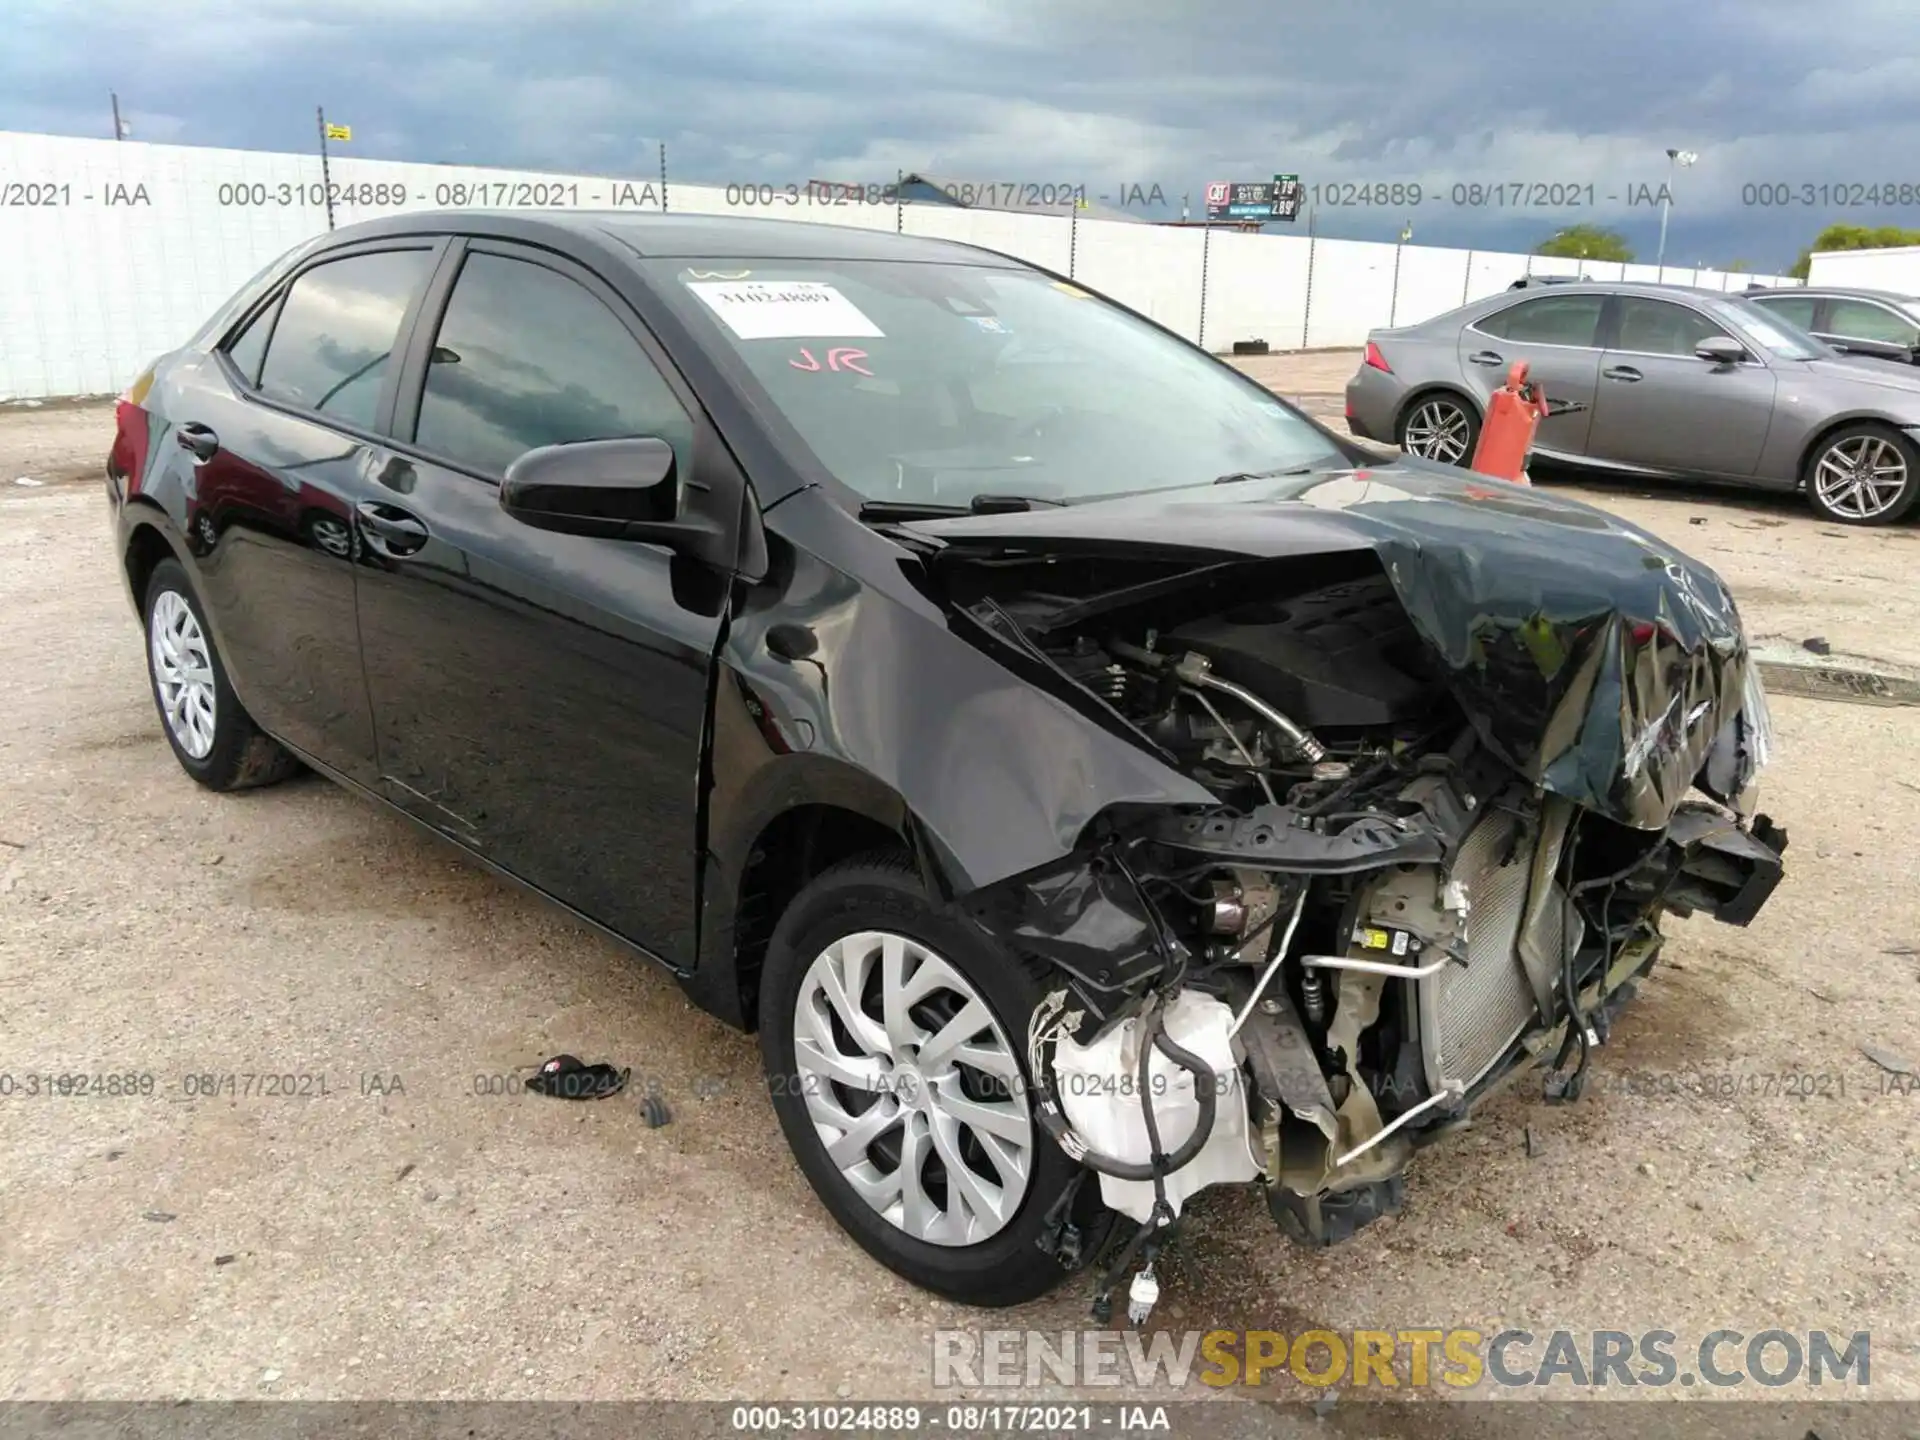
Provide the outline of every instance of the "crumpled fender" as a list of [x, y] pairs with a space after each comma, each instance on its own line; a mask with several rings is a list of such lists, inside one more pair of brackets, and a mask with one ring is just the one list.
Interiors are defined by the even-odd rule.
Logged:
[[[1127, 805], [1217, 806], [1216, 795], [952, 630], [947, 614], [905, 575], [897, 545], [872, 532], [817, 492], [804, 491], [768, 512], [772, 574], [734, 612], [721, 664], [748, 687], [766, 749], [764, 789], [786, 775], [813, 777], [859, 774], [897, 797], [911, 816], [946, 893], [954, 897], [1057, 860], [1073, 851], [1096, 814]], [[718, 803], [711, 819], [714, 849], [724, 849], [741, 820]], [[811, 779], [794, 790], [795, 802], [837, 803], [832, 787]]]

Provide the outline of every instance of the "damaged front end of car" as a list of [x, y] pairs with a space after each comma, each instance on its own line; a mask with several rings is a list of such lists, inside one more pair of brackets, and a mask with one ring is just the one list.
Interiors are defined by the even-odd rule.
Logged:
[[1660, 954], [1662, 914], [1700, 912], [1744, 926], [1779, 882], [1785, 834], [1753, 811], [1754, 781], [1771, 745], [1766, 703], [1730, 598], [1714, 574], [1596, 510], [1503, 487], [1360, 472], [1225, 503], [1161, 506], [1154, 542], [1125, 542], [1062, 513], [930, 524], [944, 547], [932, 562], [957, 630], [1206, 788], [1216, 807], [1114, 806], [1097, 816], [1072, 854], [960, 898], [966, 915], [1050, 976], [1029, 1025], [1027, 1058], [1041, 1125], [1097, 1179], [1104, 1203], [1138, 1224], [1100, 1291], [1144, 1253], [1135, 1319], [1152, 1303], [1151, 1257], [1192, 1193], [1216, 1183], [1259, 1182], [1282, 1229], [1305, 1244], [1330, 1245], [1398, 1206], [1408, 1157], [1461, 1121], [1486, 1089], [1524, 1064], [1544, 1065], [1548, 1100], [1577, 1098], [1592, 1050]]

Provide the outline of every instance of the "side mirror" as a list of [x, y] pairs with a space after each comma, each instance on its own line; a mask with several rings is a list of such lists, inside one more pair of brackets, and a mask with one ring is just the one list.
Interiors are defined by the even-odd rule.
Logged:
[[1695, 347], [1695, 355], [1699, 358], [1718, 364], [1736, 364], [1746, 359], [1749, 352], [1737, 341], [1726, 336], [1713, 336], [1701, 340]]
[[690, 494], [683, 506], [674, 450], [666, 441], [652, 437], [577, 442], [540, 448], [523, 454], [509, 466], [499, 492], [501, 507], [517, 520], [532, 527], [567, 534], [661, 544], [724, 569], [732, 565], [727, 525], [718, 516], [702, 513], [704, 495]]

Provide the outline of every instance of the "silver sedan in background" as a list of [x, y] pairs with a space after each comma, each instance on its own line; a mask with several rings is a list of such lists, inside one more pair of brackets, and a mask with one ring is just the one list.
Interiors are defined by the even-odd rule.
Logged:
[[1648, 477], [1701, 478], [1778, 489], [1804, 488], [1817, 511], [1842, 524], [1888, 524], [1903, 518], [1920, 499], [1920, 371], [1840, 354], [1783, 319], [1740, 297], [1676, 286], [1590, 282], [1537, 292], [1505, 292], [1414, 325], [1370, 332], [1362, 364], [1346, 389], [1346, 420], [1355, 434], [1446, 463], [1469, 464], [1491, 394], [1504, 384], [1513, 361], [1525, 359], [1550, 400], [1579, 402], [1584, 408], [1542, 419], [1533, 451], [1542, 460]]

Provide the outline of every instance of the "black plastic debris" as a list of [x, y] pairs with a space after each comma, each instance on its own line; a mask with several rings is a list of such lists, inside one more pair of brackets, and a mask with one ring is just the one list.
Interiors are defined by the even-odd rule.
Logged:
[[671, 1122], [671, 1113], [663, 1098], [656, 1093], [649, 1092], [643, 1099], [640, 1112], [649, 1128], [660, 1128]]
[[1822, 636], [1807, 637], [1802, 643], [1804, 649], [1816, 655], [1825, 656], [1830, 655], [1832, 651], [1831, 643]]
[[626, 1086], [631, 1073], [630, 1069], [618, 1069], [607, 1063], [584, 1064], [578, 1057], [562, 1054], [543, 1062], [536, 1074], [527, 1081], [528, 1090], [554, 1098], [577, 1100], [603, 1099], [618, 1093]]

